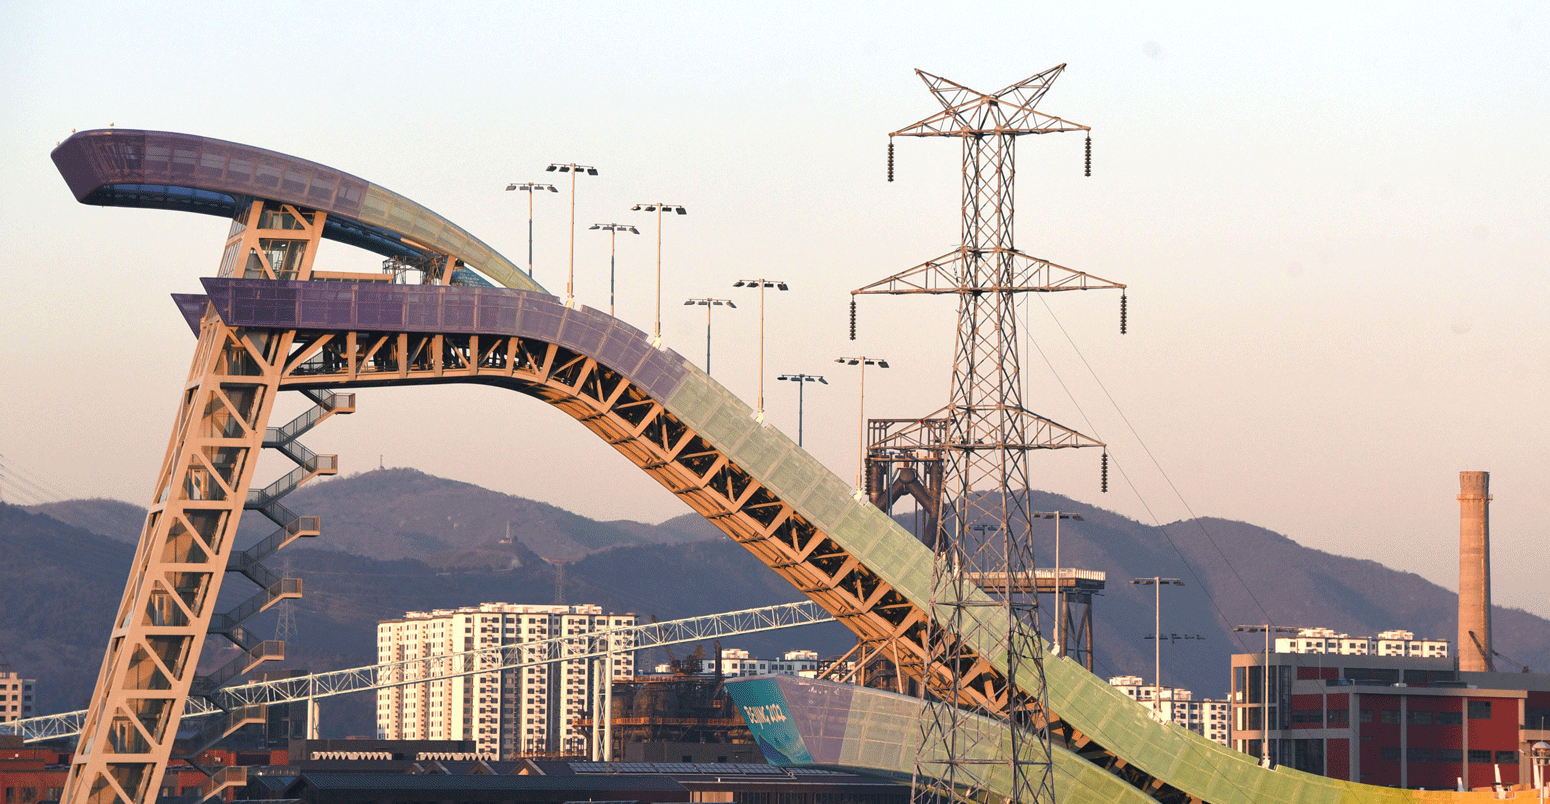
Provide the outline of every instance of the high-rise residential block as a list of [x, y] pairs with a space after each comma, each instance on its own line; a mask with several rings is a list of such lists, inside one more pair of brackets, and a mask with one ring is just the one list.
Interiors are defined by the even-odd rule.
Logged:
[[[589, 730], [579, 722], [590, 719], [600, 682], [592, 659], [579, 659], [414, 683], [378, 690], [377, 731], [379, 739], [476, 741], [478, 752], [506, 760], [526, 755], [585, 754]], [[495, 648], [526, 650], [537, 658], [542, 652], [538, 644], [556, 637], [581, 635], [636, 624], [634, 614], [607, 614], [597, 605], [533, 605], [485, 603], [475, 607], [406, 613], [404, 617], [378, 623], [378, 662], [387, 663]], [[631, 678], [634, 674], [632, 638], [620, 634], [606, 675], [614, 680]], [[425, 675], [424, 666], [409, 665], [403, 670], [405, 682]]]

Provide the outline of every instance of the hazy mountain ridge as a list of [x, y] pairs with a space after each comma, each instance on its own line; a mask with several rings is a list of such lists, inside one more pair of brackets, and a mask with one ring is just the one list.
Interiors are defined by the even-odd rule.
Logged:
[[[409, 470], [385, 470], [315, 484], [288, 499], [296, 510], [324, 516], [324, 535], [286, 550], [272, 562], [304, 580], [305, 597], [295, 604], [300, 633], [284, 664], [322, 670], [374, 662], [374, 623], [411, 611], [487, 602], [548, 603], [556, 599], [557, 568], [538, 557], [567, 559], [563, 599], [665, 619], [800, 600], [798, 592], [694, 513], [653, 526], [626, 520], [598, 523], [546, 505]], [[1107, 572], [1107, 589], [1094, 606], [1099, 675], [1152, 675], [1153, 589], [1129, 584], [1131, 578], [1159, 576], [1183, 579], [1186, 585], [1162, 590], [1162, 632], [1205, 636], [1164, 646], [1164, 679], [1213, 697], [1226, 691], [1229, 654], [1261, 648], [1259, 635], [1233, 635], [1231, 626], [1272, 620], [1279, 624], [1327, 627], [1361, 636], [1396, 627], [1452, 641], [1456, 630], [1456, 595], [1418, 575], [1301, 546], [1284, 535], [1243, 522], [1209, 518], [1171, 523], [1159, 529], [1064, 497], [1034, 492], [1034, 509], [1081, 513], [1083, 522], [1064, 522], [1061, 564]], [[9, 592], [0, 598], [0, 647], [21, 672], [43, 679], [39, 696], [44, 709], [77, 708], [89, 692], [133, 550], [131, 545], [49, 517], [0, 506], [0, 576]], [[1494, 615], [1497, 650], [1542, 672], [1550, 669], [1550, 621], [1526, 612], [1498, 607]], [[797, 646], [836, 654], [850, 645], [848, 631], [830, 626], [736, 638], [727, 644], [767, 656]], [[141, 510], [115, 501], [86, 500], [40, 507], [79, 523], [138, 528]], [[326, 717], [357, 731], [369, 726], [370, 706], [341, 699]], [[1039, 566], [1054, 565], [1053, 522], [1037, 519], [1032, 534]], [[222, 591], [222, 609], [248, 596], [252, 587], [234, 576]], [[266, 531], [258, 516], [249, 516], [242, 545]], [[274, 631], [273, 610], [250, 623], [255, 634]], [[498, 544], [508, 516], [518, 543]], [[644, 544], [648, 538], [679, 540], [677, 544]], [[529, 550], [528, 537], [552, 552]]]
[[[500, 546], [509, 525], [512, 537], [542, 558], [552, 561], [573, 561], [595, 551], [631, 544], [667, 544], [701, 540], [719, 535], [706, 522], [700, 531], [685, 530], [680, 518], [658, 525], [625, 520], [602, 522], [577, 515], [556, 506], [405, 468], [392, 468], [353, 474], [308, 484], [286, 498], [286, 505], [295, 512], [322, 517], [323, 535], [308, 546], [387, 559], [417, 558], [437, 566], [475, 565], [484, 560], [503, 565]], [[35, 505], [27, 509], [107, 537], [133, 544], [138, 540], [146, 509], [116, 500], [95, 498]], [[244, 515], [239, 538], [252, 539], [271, 531], [274, 526], [258, 514]]]

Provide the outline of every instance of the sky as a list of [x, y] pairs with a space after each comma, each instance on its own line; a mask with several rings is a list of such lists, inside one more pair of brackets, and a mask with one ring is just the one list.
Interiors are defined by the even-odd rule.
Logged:
[[[698, 362], [705, 352], [704, 309], [681, 306], [688, 297], [733, 298], [712, 323], [713, 376], [749, 400], [758, 394], [758, 296], [731, 283], [761, 276], [791, 285], [766, 299], [765, 396], [773, 425], [794, 434], [798, 393], [778, 373], [824, 374], [805, 394], [805, 445], [843, 478], [855, 476], [858, 375], [836, 356], [884, 356], [892, 368], [867, 372], [866, 415], [923, 416], [946, 402], [955, 316], [951, 298], [863, 297], [857, 341], [847, 341], [848, 291], [946, 252], [959, 242], [959, 146], [949, 139], [899, 140], [894, 183], [885, 182], [886, 135], [940, 109], [913, 72], [917, 67], [988, 92], [1060, 63], [1069, 65], [1038, 108], [1093, 127], [1093, 176], [1084, 179], [1079, 134], [1019, 141], [1016, 244], [1027, 253], [1129, 285], [1129, 334], [1118, 334], [1118, 297], [1108, 293], [1046, 294], [1025, 308], [1027, 407], [1107, 442], [1116, 468], [1104, 495], [1095, 450], [1034, 455], [1034, 485], [1156, 524], [1196, 515], [1251, 521], [1328, 552], [1371, 559], [1456, 589], [1458, 471], [1491, 471], [1495, 600], [1550, 616], [1546, 578], [1550, 483], [1546, 257], [1549, 252], [1550, 9], [1542, 4], [1213, 4], [935, 3], [841, 4], [819, 11], [782, 4], [34, 3], [0, 0], [0, 343], [0, 452], [7, 475], [6, 498], [106, 496], [146, 505], [194, 345], [168, 294], [194, 291], [218, 264], [227, 224], [216, 217], [76, 205], [47, 155], [70, 131], [110, 126], [190, 132], [259, 146], [334, 166], [424, 203], [525, 264], [527, 205], [507, 183], [552, 180], [551, 161], [597, 166], [577, 183], [576, 290], [583, 304], [607, 308], [608, 237], [586, 226], [619, 221], [642, 229], [618, 240], [619, 315], [649, 330], [656, 230], [631, 204], [661, 201], [689, 208], [663, 223], [663, 310], [666, 344]], [[664, 520], [688, 509], [564, 415], [528, 398], [480, 387], [366, 390], [355, 414], [330, 421], [307, 440], [351, 471], [406, 465], [606, 519]], [[562, 290], [568, 251], [567, 191], [536, 199], [535, 278]], [[326, 242], [317, 268], [373, 270], [380, 257]]]

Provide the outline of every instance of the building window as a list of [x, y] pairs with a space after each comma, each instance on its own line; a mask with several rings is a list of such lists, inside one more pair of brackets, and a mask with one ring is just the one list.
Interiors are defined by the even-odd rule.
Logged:
[[1389, 746], [1380, 748], [1380, 760], [1388, 762], [1398, 762], [1400, 759], [1400, 748]]
[[1509, 765], [1514, 765], [1518, 764], [1518, 753], [1515, 751], [1496, 751], [1496, 757], [1495, 762], [1498, 764]]
[[1424, 725], [1430, 725], [1433, 721], [1433, 712], [1412, 710], [1407, 712], [1407, 720], [1409, 724]]
[[1434, 722], [1439, 725], [1446, 725], [1457, 726], [1462, 724], [1462, 714], [1458, 712], [1438, 712], [1434, 714]]
[[1433, 761], [1433, 753], [1432, 749], [1421, 747], [1411, 747], [1406, 750], [1406, 755], [1409, 762], [1414, 763], [1429, 763]]
[[1472, 749], [1468, 752], [1470, 764], [1490, 764], [1493, 760], [1493, 752], [1489, 750]]
[[1399, 716], [1399, 712], [1395, 710], [1380, 710], [1380, 722], [1386, 724], [1398, 724], [1400, 721]]
[[[1468, 716], [1470, 720], [1481, 719], [1491, 719], [1491, 703], [1489, 700], [1479, 701], [1472, 700], [1468, 702]], [[1490, 760], [1482, 760], [1488, 762]]]

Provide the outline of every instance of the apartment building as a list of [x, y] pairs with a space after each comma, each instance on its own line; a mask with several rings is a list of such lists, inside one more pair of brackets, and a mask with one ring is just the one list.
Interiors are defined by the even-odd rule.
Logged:
[[1363, 636], [1355, 637], [1326, 628], [1301, 628], [1295, 637], [1276, 637], [1274, 651], [1278, 653], [1351, 655], [1363, 656], [1367, 655], [1418, 658], [1447, 658], [1450, 654], [1450, 643], [1445, 640], [1416, 637], [1412, 631], [1398, 630], [1384, 631], [1375, 636]]
[[[429, 680], [378, 690], [377, 731], [380, 740], [474, 740], [480, 753], [502, 760], [533, 755], [584, 754], [589, 734], [579, 721], [589, 720], [604, 678], [618, 680], [634, 676], [633, 639], [619, 634], [606, 670], [600, 671], [603, 660], [577, 659], [436, 679], [463, 668], [463, 662], [478, 662], [474, 667], [496, 666], [489, 653], [482, 659], [451, 658], [435, 663], [409, 663], [396, 671], [404, 681]], [[597, 605], [536, 605], [485, 603], [475, 607], [406, 613], [404, 617], [378, 623], [378, 663], [402, 662], [487, 650], [539, 659], [550, 655], [547, 640], [584, 635], [637, 623], [634, 614], [607, 614]]]
[[0, 723], [31, 717], [35, 716], [35, 680], [21, 678], [18, 673], [11, 671], [0, 671]]
[[[769, 660], [753, 657], [746, 649], [723, 649], [720, 655], [720, 674], [729, 677], [766, 675], [795, 675], [808, 678], [816, 677], [819, 667], [818, 653], [810, 650], [795, 650], [785, 652], [780, 659]], [[716, 674], [716, 659], [707, 658], [700, 661], [700, 674], [705, 675]], [[657, 665], [656, 671], [660, 673], [670, 672], [670, 665]]]
[[1192, 690], [1173, 687], [1159, 687], [1144, 685], [1141, 676], [1119, 676], [1108, 679], [1110, 684], [1158, 715], [1162, 719], [1172, 722], [1224, 746], [1230, 746], [1231, 726], [1231, 705], [1229, 701], [1209, 699], [1195, 699]]

